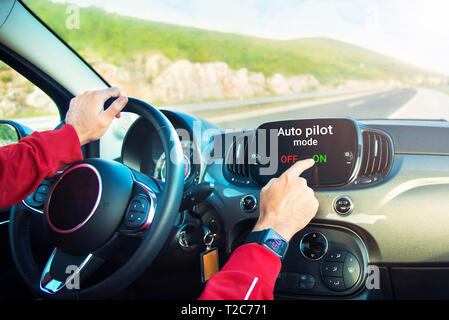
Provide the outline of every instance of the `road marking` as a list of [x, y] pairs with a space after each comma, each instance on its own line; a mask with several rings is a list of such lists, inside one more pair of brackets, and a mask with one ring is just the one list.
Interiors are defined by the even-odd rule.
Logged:
[[347, 96], [326, 98], [314, 101], [305, 101], [293, 104], [289, 104], [285, 106], [274, 107], [261, 110], [255, 110], [243, 112], [236, 112], [229, 114], [222, 115], [214, 117], [208, 117], [202, 118], [215, 124], [228, 122], [235, 121], [240, 121], [243, 119], [252, 118], [256, 118], [267, 115], [272, 114], [280, 114], [286, 112], [308, 108], [320, 105], [342, 101], [350, 99], [354, 99], [384, 91], [385, 90], [374, 90], [363, 93]]
[[359, 100], [348, 104], [347, 106], [351, 108], [365, 103], [367, 101], [363, 100]]

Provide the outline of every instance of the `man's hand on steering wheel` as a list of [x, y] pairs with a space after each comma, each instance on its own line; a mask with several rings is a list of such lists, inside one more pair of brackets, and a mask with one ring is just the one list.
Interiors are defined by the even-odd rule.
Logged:
[[[112, 87], [107, 89], [92, 91], [87, 91], [82, 94], [75, 97], [70, 101], [70, 106], [66, 116], [66, 123], [72, 125], [77, 133], [80, 141], [80, 145], [83, 145], [92, 141], [97, 140], [103, 135], [115, 117], [120, 118], [120, 111], [124, 108], [128, 101], [127, 97], [121, 94], [120, 89], [116, 87]], [[104, 111], [104, 105], [107, 100], [116, 97], [118, 98]]]

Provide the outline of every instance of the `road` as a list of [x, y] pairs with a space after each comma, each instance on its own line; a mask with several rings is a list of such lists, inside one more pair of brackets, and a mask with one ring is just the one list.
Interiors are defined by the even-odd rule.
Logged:
[[[242, 129], [247, 128], [256, 128], [262, 123], [271, 121], [289, 119], [328, 117], [350, 117], [356, 119], [383, 119], [387, 118], [402, 119], [445, 119], [449, 121], [449, 95], [437, 90], [425, 88], [405, 88], [389, 90], [370, 94], [361, 94], [350, 97], [325, 98], [315, 101], [307, 101], [265, 109], [245, 112], [237, 112], [207, 120], [212, 122], [224, 128]], [[36, 130], [45, 130], [54, 128], [59, 122], [59, 116], [47, 116], [43, 117], [15, 119], [15, 120]]]
[[234, 119], [228, 117], [222, 121], [217, 118], [214, 122], [225, 128], [255, 128], [265, 122], [280, 120], [290, 119], [326, 117], [350, 117], [355, 119], [382, 118], [386, 118], [401, 108], [417, 94], [417, 89], [407, 88], [405, 89], [396, 89], [364, 96], [336, 101], [329, 102], [310, 105], [306, 104], [291, 105], [270, 110], [263, 111], [259, 113], [255, 112], [246, 115], [241, 114]]
[[265, 122], [289, 119], [329, 117], [350, 117], [356, 119], [444, 119], [449, 121], [449, 95], [437, 90], [425, 88], [403, 88], [401, 89], [394, 89], [363, 96], [324, 103], [314, 102], [310, 104], [304, 103], [290, 105], [283, 107], [279, 107], [268, 110], [252, 111], [245, 114], [236, 114], [234, 118], [228, 116], [221, 119], [213, 119], [216, 124], [224, 128], [255, 128]]

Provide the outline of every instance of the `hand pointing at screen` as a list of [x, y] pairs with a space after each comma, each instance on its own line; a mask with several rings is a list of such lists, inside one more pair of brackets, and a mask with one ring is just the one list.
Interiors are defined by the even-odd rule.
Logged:
[[269, 181], [266, 186], [262, 188], [260, 195], [260, 215], [253, 231], [258, 231], [271, 228], [282, 236], [285, 240], [289, 241], [293, 235], [306, 226], [315, 215], [319, 206], [318, 200], [315, 198], [313, 190], [307, 186], [307, 180], [299, 176], [305, 171], [309, 169], [315, 164], [314, 159], [306, 159], [308, 160], [299, 161], [294, 164], [278, 178], [274, 178]]

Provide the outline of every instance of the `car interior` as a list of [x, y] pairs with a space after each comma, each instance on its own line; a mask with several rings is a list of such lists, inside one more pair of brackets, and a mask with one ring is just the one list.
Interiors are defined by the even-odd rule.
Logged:
[[[343, 116], [318, 118], [298, 116], [280, 121], [266, 121], [258, 127], [229, 130], [182, 110], [157, 108], [137, 97], [130, 97], [121, 119], [117, 119], [103, 137], [82, 147], [84, 160], [42, 181], [37, 189], [15, 206], [0, 210], [0, 299], [117, 299], [130, 300], [153, 299], [197, 299], [204, 288], [199, 256], [212, 245], [218, 249], [219, 266], [223, 266], [235, 249], [241, 245], [259, 217], [261, 189], [272, 177], [276, 177], [295, 161], [294, 148], [303, 145], [303, 155], [313, 156], [318, 169], [305, 174], [320, 204], [315, 218], [292, 238], [274, 289], [274, 298], [278, 300], [358, 300], [449, 299], [449, 245], [445, 241], [449, 224], [449, 123], [444, 120], [398, 119], [355, 119]], [[21, 1], [3, 0], [0, 4], [0, 59], [47, 94], [58, 108], [62, 126], [71, 98], [87, 90], [109, 88], [109, 84], [74, 50]], [[261, 143], [260, 129], [285, 131], [279, 142], [280, 168], [267, 175], [259, 174], [266, 164], [261, 157], [271, 146]], [[0, 126], [11, 131], [15, 141], [30, 135], [34, 130], [15, 120], [0, 120]], [[65, 281], [67, 265], [77, 265], [82, 281], [80, 290], [69, 290]], [[63, 200], [66, 193], [72, 193], [78, 202], [78, 207]]]

